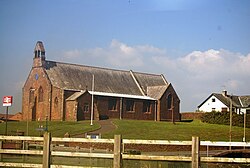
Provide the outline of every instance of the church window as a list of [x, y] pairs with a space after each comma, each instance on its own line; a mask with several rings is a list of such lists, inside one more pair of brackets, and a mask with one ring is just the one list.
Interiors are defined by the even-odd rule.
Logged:
[[89, 103], [84, 103], [84, 105], [83, 109], [84, 113], [89, 113]]
[[172, 94], [169, 94], [167, 98], [167, 108], [170, 109], [172, 108], [173, 99]]
[[39, 102], [43, 102], [43, 96], [44, 92], [43, 94], [43, 88], [41, 87], [39, 87], [39, 91], [38, 100]]
[[127, 100], [126, 103], [126, 111], [128, 111], [133, 112], [134, 110], [134, 101], [132, 100]]
[[112, 111], [117, 110], [117, 100], [115, 98], [111, 98], [109, 99], [108, 110], [114, 110]]
[[143, 112], [151, 112], [151, 105], [150, 101], [144, 101], [143, 104]]
[[29, 94], [29, 101], [30, 103], [34, 101], [34, 93], [35, 89], [31, 88], [30, 87]]
[[55, 97], [54, 102], [54, 107], [56, 108], [58, 105], [58, 99], [59, 98]]

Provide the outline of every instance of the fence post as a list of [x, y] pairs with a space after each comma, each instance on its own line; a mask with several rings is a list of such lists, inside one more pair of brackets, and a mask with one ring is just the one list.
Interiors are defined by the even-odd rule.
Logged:
[[[22, 141], [22, 150], [28, 150], [28, 141]], [[27, 154], [25, 154], [21, 157], [23, 157], [23, 162], [27, 161], [26, 160]]]
[[51, 153], [50, 148], [51, 140], [51, 136], [49, 132], [45, 132], [44, 134], [44, 138], [43, 151], [43, 168], [50, 168], [50, 157]]
[[192, 137], [192, 168], [199, 168], [200, 166], [200, 148], [199, 150], [200, 146], [200, 141], [199, 137]]
[[114, 152], [113, 167], [116, 168], [121, 168], [122, 166], [122, 139], [121, 135], [115, 135], [114, 138]]
[[[0, 141], [0, 149], [2, 149], [3, 145], [3, 141]], [[2, 161], [2, 154], [0, 154], [0, 161]]]

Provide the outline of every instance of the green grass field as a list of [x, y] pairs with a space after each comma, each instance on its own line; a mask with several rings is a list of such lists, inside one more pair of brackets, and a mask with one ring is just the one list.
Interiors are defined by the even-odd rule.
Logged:
[[[90, 121], [71, 122], [67, 121], [49, 121], [48, 124], [48, 129], [50, 133], [51, 131], [52, 136], [59, 137], [63, 137], [66, 132], [67, 134], [67, 132], [71, 135], [82, 134], [86, 132], [100, 128], [100, 125], [95, 122], [94, 122], [93, 126], [90, 126]], [[23, 131], [26, 136], [27, 134], [27, 122], [25, 121], [21, 121], [19, 122], [8, 122], [7, 125], [8, 135], [15, 135], [17, 131]], [[28, 122], [28, 135], [31, 136], [39, 136], [43, 134], [43, 132], [38, 130], [39, 126], [39, 125], [43, 125], [44, 128], [46, 124], [45, 120], [41, 122], [33, 121], [32, 122]], [[6, 123], [0, 123], [0, 134], [4, 135], [5, 133], [5, 127]]]
[[[192, 122], [176, 122], [176, 124], [172, 124], [171, 122], [158, 122], [150, 121], [128, 120], [122, 120], [114, 119], [113, 122], [117, 127], [117, 129], [106, 133], [102, 134], [102, 138], [113, 138], [115, 134], [121, 134], [123, 138], [130, 139], [144, 139], [179, 140], [187, 140], [187, 141], [191, 140], [192, 136], [199, 136], [201, 140], [214, 141], [229, 141], [229, 126], [224, 125], [210, 124], [203, 123], [199, 120], [195, 120]], [[96, 122], [91, 127], [89, 121], [71, 122], [66, 122], [54, 121], [52, 122], [48, 122], [48, 128], [51, 133], [53, 137], [63, 137], [67, 131], [70, 135], [82, 134], [89, 131], [97, 129], [101, 126]], [[16, 130], [24, 131], [26, 136], [27, 122], [8, 122], [8, 135], [15, 135]], [[41, 132], [37, 131], [37, 129], [41, 123], [45, 127], [45, 122], [29, 122], [29, 136], [40, 136]], [[232, 129], [232, 141], [242, 141], [243, 135], [243, 128], [234, 126]], [[5, 134], [5, 123], [0, 123], [0, 134]], [[250, 128], [246, 128], [246, 141], [250, 140]]]
[[[122, 137], [128, 139], [151, 139], [174, 140], [186, 140], [188, 141], [192, 139], [192, 136], [199, 136], [201, 140], [216, 141], [229, 141], [229, 126], [213, 124], [209, 124], [203, 123], [199, 120], [196, 120], [192, 122], [177, 122], [175, 125], [170, 122], [160, 122], [148, 121], [126, 120], [114, 120], [113, 123], [119, 127], [116, 130], [103, 135], [102, 138], [112, 138], [116, 134], [122, 134]], [[233, 141], [242, 141], [243, 135], [243, 128], [239, 127], [232, 127], [232, 137]], [[250, 138], [250, 130], [249, 127], [246, 131], [246, 139]]]

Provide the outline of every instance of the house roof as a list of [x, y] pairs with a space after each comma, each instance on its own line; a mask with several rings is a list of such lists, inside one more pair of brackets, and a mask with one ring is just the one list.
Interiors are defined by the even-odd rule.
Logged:
[[239, 97], [242, 107], [250, 107], [250, 96], [239, 96]]
[[239, 107], [241, 106], [240, 102], [238, 98], [238, 96], [224, 96], [223, 94], [213, 93], [213, 95], [217, 98], [224, 104], [229, 107], [230, 105], [230, 100], [232, 97], [232, 105], [235, 107]]
[[213, 96], [214, 96], [218, 99], [224, 104], [228, 107], [230, 107], [230, 100], [232, 97], [232, 106], [235, 107], [249, 107], [250, 105], [250, 96], [238, 96], [234, 95], [230, 96], [231, 95], [225, 95], [218, 93], [212, 93], [209, 97], [198, 106], [199, 109], [207, 100]]
[[[162, 75], [150, 74], [136, 72], [103, 68], [81, 65], [72, 64], [49, 61], [46, 60], [44, 66], [45, 66], [45, 70], [53, 86], [55, 86], [67, 90], [74, 90], [78, 91], [85, 90], [92, 90], [92, 81], [94, 75], [94, 92], [106, 93], [121, 94], [128, 95], [147, 96], [147, 88], [154, 86], [160, 87], [164, 86], [167, 87], [168, 83]], [[72, 100], [80, 96], [78, 95], [73, 95], [69, 98]]]

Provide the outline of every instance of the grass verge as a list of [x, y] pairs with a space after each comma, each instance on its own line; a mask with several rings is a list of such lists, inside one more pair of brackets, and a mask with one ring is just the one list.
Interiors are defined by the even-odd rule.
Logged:
[[[67, 134], [67, 132], [71, 135], [83, 134], [86, 132], [98, 129], [101, 126], [96, 122], [94, 122], [93, 126], [90, 126], [90, 121], [81, 121], [77, 122], [69, 121], [48, 121], [48, 129], [50, 133], [51, 131], [52, 136], [57, 137], [63, 137], [66, 132]], [[27, 122], [25, 121], [16, 122], [12, 121], [14, 122], [9, 122], [7, 123], [7, 127], [8, 135], [16, 135], [16, 132], [19, 131], [24, 132], [25, 135], [27, 135]], [[46, 123], [45, 121], [40, 122], [34, 121], [30, 121], [32, 122], [28, 122], [28, 135], [31, 136], [41, 136], [43, 133], [43, 131], [39, 131], [38, 129], [41, 124], [45, 129]], [[6, 123], [0, 123], [0, 134], [4, 135], [5, 133], [5, 129]]]
[[[185, 140], [190, 141], [192, 136], [199, 136], [201, 140], [216, 141], [229, 141], [229, 126], [224, 125], [212, 124], [203, 123], [199, 120], [195, 120], [192, 122], [176, 122], [176, 124], [172, 124], [171, 122], [159, 122], [149, 121], [127, 120], [114, 120], [113, 123], [119, 128], [113, 131], [102, 135], [103, 138], [112, 138], [116, 134], [122, 134], [123, 138], [130, 139], [148, 139], [171, 140], [181, 140], [179, 141]], [[243, 128], [234, 126], [232, 129], [232, 141], [242, 141], [243, 135]], [[250, 130], [248, 127], [246, 130], [246, 139], [250, 138]]]

